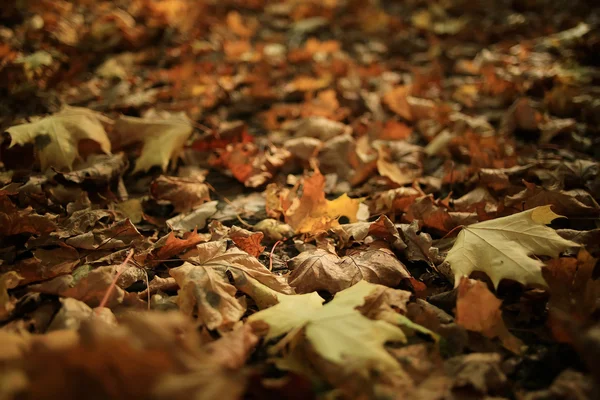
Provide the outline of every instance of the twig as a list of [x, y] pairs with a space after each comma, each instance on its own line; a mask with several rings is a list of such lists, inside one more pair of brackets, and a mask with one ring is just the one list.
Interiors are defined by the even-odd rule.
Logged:
[[104, 307], [107, 303], [110, 295], [114, 289], [115, 286], [118, 279], [127, 268], [126, 267], [133, 255], [135, 249], [131, 249], [123, 263], [119, 265], [116, 269], [117, 272], [114, 278], [106, 292], [102, 300], [97, 309]]
[[274, 252], [276, 248], [276, 246], [282, 242], [283, 241], [279, 240], [273, 245], [271, 252], [270, 251], [269, 264], [269, 270], [272, 271], [273, 267], [273, 258]]

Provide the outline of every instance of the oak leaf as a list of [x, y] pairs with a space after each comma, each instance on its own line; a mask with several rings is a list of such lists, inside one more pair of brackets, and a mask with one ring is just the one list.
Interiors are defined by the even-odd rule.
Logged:
[[85, 108], [67, 106], [57, 113], [34, 122], [14, 126], [5, 130], [11, 135], [11, 143], [9, 147], [33, 143], [39, 157], [42, 170], [52, 167], [71, 170], [75, 161], [79, 157], [78, 146], [79, 142], [84, 139], [89, 139], [97, 142], [104, 153], [111, 153], [111, 144], [103, 126], [102, 122], [108, 123], [112, 121], [101, 114]]
[[495, 287], [505, 278], [514, 280], [523, 284], [532, 284], [547, 286], [541, 271], [542, 261], [529, 257], [533, 255], [543, 255], [555, 258], [562, 252], [571, 247], [578, 247], [577, 243], [562, 238], [552, 229], [545, 226], [560, 216], [551, 211], [550, 206], [543, 206], [505, 217], [481, 222], [464, 227], [459, 234], [454, 245], [447, 255], [446, 260], [450, 265], [455, 275], [455, 286], [459, 285], [461, 276], [469, 276], [472, 271], [483, 271], [490, 277]]
[[120, 144], [124, 146], [137, 142], [143, 142], [142, 153], [136, 161], [133, 172], [144, 172], [155, 166], [159, 166], [163, 171], [167, 169], [168, 165], [176, 161], [185, 143], [193, 131], [192, 121], [183, 113], [166, 113], [159, 115], [155, 112], [147, 114], [144, 118], [122, 116], [115, 122], [114, 131], [120, 135]]
[[267, 323], [269, 327], [267, 339], [274, 338], [294, 330], [303, 329], [306, 338], [321, 357], [335, 364], [349, 366], [359, 372], [366, 372], [372, 368], [380, 369], [399, 370], [401, 365], [384, 349], [384, 343], [389, 341], [406, 342], [406, 337], [401, 329], [387, 322], [380, 320], [371, 320], [355, 309], [364, 305], [366, 298], [379, 287], [364, 281], [337, 294], [333, 300], [324, 306], [322, 304], [324, 300], [315, 292], [301, 295], [278, 295], [279, 304], [249, 316], [249, 322], [260, 321]]

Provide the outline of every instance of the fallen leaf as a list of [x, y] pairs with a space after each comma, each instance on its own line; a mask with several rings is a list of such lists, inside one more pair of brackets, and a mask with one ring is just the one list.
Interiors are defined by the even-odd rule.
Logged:
[[194, 210], [188, 213], [182, 213], [166, 221], [166, 223], [173, 231], [191, 231], [204, 228], [206, 226], [207, 220], [217, 212], [217, 207], [218, 201], [211, 201], [203, 204]]
[[[234, 247], [227, 251], [226, 240], [204, 243], [197, 245], [195, 250], [188, 252], [185, 257], [187, 261], [183, 266], [170, 269], [171, 276], [175, 278], [180, 288], [179, 295], [177, 301], [183, 312], [189, 315], [197, 315], [201, 322], [211, 329], [231, 326], [239, 320], [246, 310], [245, 302], [235, 297], [238, 289], [248, 293], [252, 298], [255, 293], [252, 288], [263, 285], [276, 292], [291, 293], [292, 289], [285, 282], [282, 277], [273, 274], [255, 258], [244, 252]], [[234, 284], [230, 284], [229, 277], [231, 273]]]
[[11, 297], [8, 292], [8, 290], [17, 287], [22, 278], [17, 272], [13, 271], [9, 271], [0, 275], [0, 320], [4, 320], [10, 313], [14, 305], [11, 304]]
[[67, 106], [57, 113], [34, 122], [11, 127], [6, 130], [11, 136], [11, 143], [9, 147], [34, 143], [40, 162], [43, 171], [51, 167], [71, 170], [75, 161], [79, 157], [78, 144], [82, 139], [89, 139], [97, 142], [103, 152], [110, 153], [111, 145], [101, 122], [110, 124], [111, 120], [96, 112], [83, 108]]
[[[37, 292], [58, 295], [65, 297], [70, 297], [84, 302], [93, 308], [100, 304], [113, 281], [117, 270], [118, 265], [101, 267], [92, 270], [90, 265], [83, 265], [74, 271], [72, 274], [59, 276], [45, 282], [29, 286], [30, 290]], [[124, 289], [128, 287], [135, 282], [147, 279], [143, 270], [138, 268], [129, 266], [125, 272], [120, 276], [114, 289], [110, 294], [107, 300], [106, 307], [111, 308], [126, 302], [134, 306], [142, 304], [135, 293], [127, 293]]]
[[505, 347], [515, 353], [520, 354], [523, 343], [509, 332], [504, 323], [500, 307], [502, 302], [491, 293], [484, 282], [472, 280], [462, 277], [458, 285], [458, 294], [456, 304], [456, 320], [458, 324], [469, 330], [479, 332], [485, 336], [491, 338], [499, 337]]
[[[33, 257], [22, 260], [15, 264], [10, 266], [11, 269], [21, 275], [20, 285], [24, 285], [33, 282], [37, 282], [53, 278], [60, 275], [71, 273], [80, 261], [78, 251], [74, 248], [63, 243], [59, 243], [59, 247], [54, 249], [48, 249], [40, 248], [33, 251]], [[0, 271], [4, 270], [3, 266], [0, 266]]]
[[143, 143], [141, 155], [136, 161], [133, 172], [144, 172], [157, 165], [165, 172], [170, 162], [174, 163], [179, 156], [180, 152], [193, 130], [192, 123], [184, 113], [173, 114], [167, 113], [161, 114], [155, 113], [149, 113], [143, 118], [121, 116], [115, 123], [114, 130], [119, 136], [121, 146], [137, 142]]
[[182, 253], [189, 249], [193, 248], [200, 243], [208, 241], [209, 238], [203, 235], [198, 234], [196, 230], [192, 232], [188, 232], [183, 235], [183, 240], [176, 237], [174, 232], [171, 232], [166, 236], [158, 240], [154, 245], [151, 258], [161, 260], [165, 260]]
[[292, 272], [289, 278], [290, 285], [295, 288], [298, 293], [307, 293], [319, 290], [326, 290], [331, 293], [336, 293], [349, 287], [362, 280], [388, 286], [397, 286], [401, 280], [411, 278], [410, 274], [404, 265], [394, 256], [393, 252], [384, 246], [374, 244], [350, 251], [343, 258], [322, 249], [318, 249], [310, 251], [304, 251], [290, 261], [290, 268]]
[[304, 179], [302, 195], [297, 198], [297, 191], [290, 194], [291, 200], [289, 206], [285, 207], [285, 221], [298, 233], [303, 233], [316, 232], [319, 230], [325, 230], [333, 226], [337, 226], [339, 217], [346, 216], [350, 222], [356, 222], [361, 199], [351, 199], [345, 194], [332, 201], [327, 200], [324, 193], [325, 179], [317, 169], [313, 175]]
[[210, 201], [210, 196], [209, 187], [201, 180], [197, 179], [173, 177], [161, 175], [153, 181], [150, 187], [150, 192], [153, 198], [157, 200], [165, 200], [172, 203], [176, 212], [188, 212], [206, 202]]
[[333, 300], [324, 306], [322, 304], [324, 300], [315, 292], [301, 295], [279, 295], [279, 304], [249, 316], [249, 322], [262, 321], [270, 325], [266, 340], [271, 339], [294, 330], [303, 329], [306, 338], [321, 357], [338, 365], [364, 373], [372, 369], [398, 370], [400, 367], [396, 360], [386, 351], [383, 345], [388, 341], [404, 342], [406, 338], [402, 330], [389, 323], [380, 320], [374, 321], [362, 315], [356, 308], [364, 304], [366, 295], [376, 289], [377, 285], [372, 285], [372, 291], [365, 290], [363, 285], [370, 285], [366, 282], [339, 292]]
[[180, 309], [184, 314], [196, 317], [199, 323], [210, 329], [226, 328], [231, 326], [238, 321], [245, 312], [246, 308], [242, 301], [235, 297], [237, 290], [229, 281], [225, 274], [209, 265], [196, 265], [186, 262], [181, 266], [170, 269], [169, 273], [176, 280], [179, 287], [178, 296], [178, 304]]
[[265, 247], [260, 244], [264, 236], [263, 232], [251, 232], [245, 229], [233, 226], [229, 232], [229, 238], [235, 243], [237, 247], [251, 255], [257, 257], [264, 251]]
[[509, 216], [473, 224], [463, 228], [459, 234], [454, 245], [445, 259], [449, 262], [455, 277], [455, 286], [459, 285], [461, 277], [468, 276], [474, 271], [484, 271], [490, 278], [496, 288], [502, 279], [512, 279], [525, 285], [530, 284], [547, 286], [543, 278], [541, 270], [543, 262], [537, 259], [532, 259], [530, 255], [544, 255], [556, 258], [562, 252], [571, 247], [578, 247], [577, 243], [562, 238], [552, 229], [544, 226], [560, 216], [552, 212], [550, 206], [543, 206]]
[[406, 120], [411, 121], [413, 117], [412, 116], [411, 107], [407, 99], [410, 94], [411, 90], [411, 86], [398, 86], [384, 94], [383, 99], [383, 103], [388, 106], [390, 110], [391, 110]]

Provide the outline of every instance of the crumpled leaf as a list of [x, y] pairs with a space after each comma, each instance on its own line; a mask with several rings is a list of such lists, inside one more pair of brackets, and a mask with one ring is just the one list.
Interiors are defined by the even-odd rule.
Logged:
[[410, 279], [411, 275], [406, 268], [385, 245], [374, 243], [374, 244], [350, 251], [342, 257], [323, 249], [304, 251], [290, 261], [289, 265], [292, 271], [289, 277], [289, 283], [300, 293], [306, 293], [319, 290], [326, 290], [331, 293], [336, 293], [349, 287], [362, 280], [393, 287], [399, 284], [402, 279]]
[[36, 152], [39, 156], [42, 171], [52, 167], [71, 170], [75, 161], [79, 157], [78, 148], [79, 141], [83, 139], [90, 139], [98, 143], [102, 151], [109, 154], [111, 150], [111, 144], [101, 122], [110, 124], [111, 120], [96, 112], [85, 108], [67, 106], [57, 113], [34, 122], [11, 127], [6, 130], [11, 136], [11, 143], [9, 147], [31, 143], [35, 144]]
[[488, 290], [487, 286], [484, 282], [473, 280], [463, 277], [460, 281], [458, 287], [458, 293], [456, 305], [456, 322], [467, 329], [473, 331], [480, 332], [485, 336], [491, 338], [498, 337], [506, 348], [518, 354], [520, 353], [523, 343], [509, 332], [502, 318], [502, 313], [500, 308], [502, 301], [498, 299]]
[[130, 220], [126, 219], [121, 221], [117, 222], [106, 228], [86, 232], [70, 238], [66, 240], [67, 244], [76, 248], [92, 250], [97, 249], [101, 246], [103, 250], [124, 248], [130, 245], [134, 242], [142, 243], [145, 239], [135, 227]]
[[213, 167], [217, 167], [221, 166], [229, 169], [235, 178], [246, 186], [255, 188], [263, 185], [272, 179], [275, 172], [279, 170], [291, 157], [291, 153], [287, 149], [271, 146], [270, 148], [263, 150], [253, 143], [238, 143], [228, 145], [224, 150], [220, 150], [218, 158], [213, 158], [210, 162]]
[[[170, 269], [170, 275], [175, 278], [180, 288], [179, 295], [177, 301], [182, 311], [189, 315], [197, 315], [199, 321], [211, 329], [230, 326], [239, 320], [246, 310], [246, 306], [242, 300], [234, 297], [238, 289], [247, 293], [252, 297], [257, 293], [251, 288], [265, 286], [277, 292], [286, 293], [294, 293], [282, 277], [273, 274], [255, 258], [235, 247], [228, 249], [226, 240], [222, 240], [204, 243], [197, 245], [195, 250], [188, 252], [184, 258], [188, 261], [182, 266]], [[234, 277], [234, 284], [230, 284], [229, 273]]]
[[[79, 255], [76, 249], [63, 243], [59, 243], [59, 247], [52, 249], [48, 249], [40, 248], [33, 251], [33, 257], [22, 260], [15, 264], [10, 266], [11, 270], [15, 271], [21, 275], [20, 285], [23, 285], [56, 277], [56, 276], [70, 273], [79, 263]], [[0, 271], [5, 270], [4, 266], [0, 266]]]
[[174, 163], [179, 156], [180, 152], [193, 130], [192, 121], [183, 113], [163, 113], [149, 112], [142, 118], [122, 116], [115, 122], [114, 130], [120, 137], [122, 146], [137, 142], [143, 142], [141, 155], [136, 161], [133, 173], [146, 171], [155, 165], [165, 171], [170, 163]]
[[[70, 297], [84, 302], [92, 307], [98, 306], [101, 302], [113, 280], [119, 265], [106, 266], [93, 269], [88, 265], [83, 265], [74, 271], [73, 274], [59, 276], [48, 281], [39, 284], [28, 286], [32, 291], [58, 295], [65, 297]], [[116, 306], [124, 302], [134, 305], [139, 305], [141, 302], [135, 293], [127, 293], [124, 289], [137, 281], [146, 279], [146, 275], [143, 270], [138, 268], [129, 266], [120, 276], [113, 291], [112, 290], [105, 306], [111, 308]]]
[[74, 183], [79, 184], [86, 183], [97, 186], [106, 185], [123, 174], [128, 166], [128, 162], [124, 153], [120, 153], [109, 155], [92, 155], [75, 170], [68, 172], [57, 172], [55, 179], [62, 183]]
[[210, 201], [210, 196], [209, 187], [203, 181], [203, 179], [183, 178], [161, 175], [152, 182], [150, 189], [152, 196], [158, 200], [166, 200], [172, 203], [176, 212], [187, 212], [201, 205], [206, 202]]
[[169, 273], [177, 282], [180, 288], [177, 301], [181, 311], [186, 315], [195, 316], [199, 322], [211, 329], [230, 326], [239, 320], [246, 310], [245, 304], [235, 297], [237, 290], [234, 286], [230, 284], [227, 275], [209, 265], [195, 265], [187, 262], [180, 266], [170, 269]]
[[269, 325], [267, 340], [277, 337], [293, 330], [304, 329], [305, 336], [317, 353], [326, 360], [352, 369], [364, 373], [371, 369], [400, 370], [399, 364], [384, 348], [384, 343], [390, 341], [404, 342], [406, 338], [401, 329], [387, 322], [379, 320], [374, 321], [364, 316], [355, 308], [365, 304], [365, 297], [375, 290], [378, 286], [363, 282], [338, 293], [333, 300], [324, 306], [322, 304], [324, 300], [315, 292], [307, 294], [290, 296], [278, 295], [279, 304], [248, 317], [250, 322], [263, 321]]
[[455, 277], [455, 286], [459, 285], [461, 276], [469, 276], [472, 271], [484, 271], [490, 278], [496, 288], [502, 279], [511, 279], [526, 285], [531, 284], [547, 286], [541, 272], [542, 261], [529, 257], [533, 255], [544, 255], [556, 258], [562, 252], [571, 247], [579, 247], [577, 243], [562, 238], [552, 229], [544, 226], [560, 216], [552, 212], [550, 206], [543, 206], [509, 216], [473, 224], [463, 228], [459, 234], [454, 245], [447, 255], [446, 260], [450, 265]]

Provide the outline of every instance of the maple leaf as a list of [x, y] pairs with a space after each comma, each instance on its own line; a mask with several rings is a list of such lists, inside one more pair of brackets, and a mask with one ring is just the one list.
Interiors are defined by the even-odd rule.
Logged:
[[366, 297], [377, 290], [378, 286], [361, 280], [361, 282], [337, 294], [331, 302], [323, 306], [324, 300], [315, 292], [299, 295], [278, 295], [279, 304], [249, 316], [249, 322], [262, 321], [269, 325], [267, 340], [277, 337], [290, 331], [303, 328], [307, 339], [321, 357], [338, 365], [350, 365], [358, 371], [365, 372], [373, 367], [400, 370], [398, 362], [385, 350], [384, 343], [390, 341], [406, 342], [406, 337], [401, 329], [387, 322], [380, 320], [371, 320], [355, 309], [364, 305]]
[[532, 255], [543, 255], [555, 258], [562, 252], [571, 247], [578, 247], [577, 243], [561, 238], [553, 229], [544, 226], [560, 216], [551, 211], [550, 206], [543, 206], [509, 216], [481, 222], [464, 227], [458, 235], [455, 243], [446, 258], [455, 275], [455, 286], [459, 285], [461, 276], [469, 276], [472, 271], [483, 271], [489, 276], [496, 288], [502, 279], [511, 279], [524, 284], [533, 284], [546, 286], [541, 270], [544, 262], [530, 257]]
[[285, 221], [298, 233], [305, 233], [314, 232], [320, 230], [325, 230], [338, 225], [338, 218], [342, 216], [346, 216], [350, 222], [356, 222], [361, 199], [350, 199], [346, 193], [334, 200], [329, 201], [325, 197], [324, 189], [325, 185], [325, 178], [317, 168], [313, 175], [304, 179], [302, 196], [294, 198], [297, 194], [297, 190], [290, 192], [288, 198], [293, 199], [288, 204], [284, 205], [285, 213]]
[[177, 159], [180, 152], [193, 130], [192, 121], [183, 113], [167, 113], [159, 114], [155, 112], [148, 113], [142, 118], [123, 116], [116, 120], [114, 128], [115, 132], [120, 135], [120, 142], [122, 146], [137, 142], [143, 142], [142, 153], [136, 161], [133, 173], [146, 171], [155, 166], [159, 166], [163, 171], [167, 169], [169, 162], [174, 163]]
[[[254, 298], [255, 294], [259, 293], [263, 285], [273, 290], [285, 293], [293, 293], [292, 289], [286, 284], [282, 277], [273, 274], [254, 257], [234, 247], [227, 250], [227, 243], [224, 239], [197, 245], [195, 250], [188, 252], [184, 258], [188, 261], [181, 266], [170, 269], [170, 275], [175, 278], [180, 288], [177, 302], [183, 312], [189, 315], [197, 315], [200, 322], [204, 323], [210, 330], [223, 326], [229, 326], [238, 321], [245, 311], [245, 304], [235, 296], [237, 289], [245, 292]], [[233, 276], [235, 286], [229, 282], [229, 273]]]
[[111, 144], [101, 122], [109, 123], [112, 121], [101, 114], [85, 108], [67, 106], [57, 113], [34, 122], [14, 126], [5, 130], [11, 135], [11, 143], [9, 147], [33, 143], [40, 160], [41, 169], [45, 170], [51, 167], [71, 170], [75, 161], [79, 157], [78, 148], [79, 142], [84, 139], [90, 139], [98, 143], [102, 151], [109, 154], [111, 150]]
[[304, 293], [319, 290], [328, 290], [331, 294], [347, 288], [362, 280], [388, 286], [396, 286], [403, 279], [411, 278], [410, 274], [406, 268], [395, 256], [392, 251], [380, 242], [349, 251], [347, 255], [341, 258], [334, 254], [322, 249], [302, 252], [290, 262], [291, 273], [289, 279], [290, 285], [296, 288], [297, 292]]

